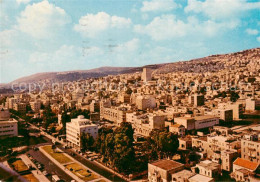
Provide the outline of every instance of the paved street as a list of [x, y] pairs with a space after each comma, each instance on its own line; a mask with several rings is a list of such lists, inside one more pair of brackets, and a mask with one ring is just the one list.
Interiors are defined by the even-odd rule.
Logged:
[[[74, 158], [97, 173], [112, 181], [125, 181], [125, 180], [112, 173], [106, 169], [89, 160], [88, 160], [81, 156], [76, 153], [76, 154], [75, 156], [71, 156]], [[42, 134], [45, 135], [46, 138], [45, 138], [51, 145], [53, 139], [54, 140], [55, 140], [61, 143], [61, 142], [57, 140], [52, 136], [51, 136], [46, 133], [42, 131]], [[73, 152], [75, 153], [73, 150], [69, 149], [64, 149], [62, 146], [62, 145], [57, 146], [62, 150], [66, 152], [67, 154], [71, 155], [71, 152]], [[39, 128], [32, 124], [30, 124], [32, 128], [40, 130]], [[43, 156], [46, 158], [48, 157]], [[48, 160], [50, 161], [49, 158]], [[40, 146], [39, 144], [38, 146]], [[33, 152], [35, 152], [34, 150]], [[41, 155], [43, 155], [42, 153]]]
[[[62, 170], [58, 167], [50, 160], [39, 151], [30, 150], [28, 153], [32, 155], [34, 159], [35, 159], [41, 163], [44, 164], [45, 168], [46, 171], [51, 174], [55, 174], [59, 176], [61, 180], [62, 179], [66, 181], [66, 182], [69, 181], [74, 180]], [[49, 179], [52, 177], [48, 177]]]

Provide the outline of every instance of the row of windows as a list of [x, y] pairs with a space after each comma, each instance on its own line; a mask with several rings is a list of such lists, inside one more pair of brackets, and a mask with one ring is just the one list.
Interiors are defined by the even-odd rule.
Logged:
[[15, 130], [3, 130], [5, 131], [0, 131], [0, 133], [4, 133], [13, 132]]

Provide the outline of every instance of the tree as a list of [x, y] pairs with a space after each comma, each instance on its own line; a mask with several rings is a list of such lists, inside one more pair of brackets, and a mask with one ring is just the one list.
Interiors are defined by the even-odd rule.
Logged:
[[113, 161], [114, 165], [118, 170], [119, 172], [123, 172], [127, 174], [131, 173], [133, 169], [135, 160], [135, 152], [133, 146], [133, 140], [134, 142], [133, 135], [134, 131], [132, 127], [131, 123], [126, 122], [122, 122], [120, 126], [120, 127], [117, 128], [114, 133], [114, 156]]
[[45, 129], [47, 129], [50, 124], [56, 122], [54, 121], [58, 118], [55, 118], [55, 114], [53, 113], [52, 112], [51, 107], [50, 109], [50, 105], [46, 107], [45, 108], [43, 112], [43, 120]]
[[94, 143], [94, 139], [89, 133], [85, 133], [83, 132], [81, 136], [81, 150], [84, 151], [91, 149]]
[[103, 128], [99, 129], [98, 134], [98, 136], [95, 143], [95, 150], [101, 154], [101, 155], [105, 155], [106, 144], [105, 146], [106, 135], [110, 133], [113, 133], [113, 130], [111, 128], [101, 127]]
[[51, 127], [50, 131], [51, 133], [55, 133], [56, 132], [56, 128], [54, 126], [52, 127]]
[[128, 87], [126, 91], [126, 94], [130, 94], [129, 95], [133, 93], [131, 92], [133, 92], [131, 88]]
[[176, 153], [179, 146], [179, 143], [178, 136], [170, 132], [163, 130], [162, 131], [158, 130], [155, 130], [150, 133], [151, 139], [150, 144], [155, 148], [159, 157], [160, 158], [173, 156]]
[[120, 126], [113, 131], [112, 129], [106, 128], [102, 128], [99, 132], [98, 137], [95, 144], [96, 148], [96, 150], [100, 152], [100, 154], [102, 154], [104, 163], [105, 161], [109, 162], [111, 166], [115, 168], [120, 172], [125, 172], [123, 173], [130, 174], [134, 169], [135, 157], [135, 153], [133, 145], [133, 140], [134, 142], [133, 135], [134, 131], [131, 124], [126, 122], [122, 122]]

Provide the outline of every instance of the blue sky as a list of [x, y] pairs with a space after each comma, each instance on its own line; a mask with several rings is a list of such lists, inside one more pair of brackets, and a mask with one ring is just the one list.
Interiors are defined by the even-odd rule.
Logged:
[[260, 47], [260, 2], [255, 0], [138, 0], [12, 0], [0, 0], [1, 9], [0, 14], [0, 62], [1, 68], [0, 83], [5, 83], [21, 77], [40, 72], [78, 70], [82, 70], [105, 66], [140, 66], [149, 64], [181, 61], [216, 54], [234, 52], [251, 48]]

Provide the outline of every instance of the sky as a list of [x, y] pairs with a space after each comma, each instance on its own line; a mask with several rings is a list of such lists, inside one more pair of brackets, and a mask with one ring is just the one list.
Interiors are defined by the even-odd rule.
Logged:
[[21, 77], [40, 72], [84, 70], [105, 66], [141, 66], [149, 64], [173, 62], [187, 60], [217, 54], [234, 52], [252, 48], [260, 47], [260, 1], [256, 0], [0, 0], [1, 9], [0, 14], [0, 83], [6, 83]]

